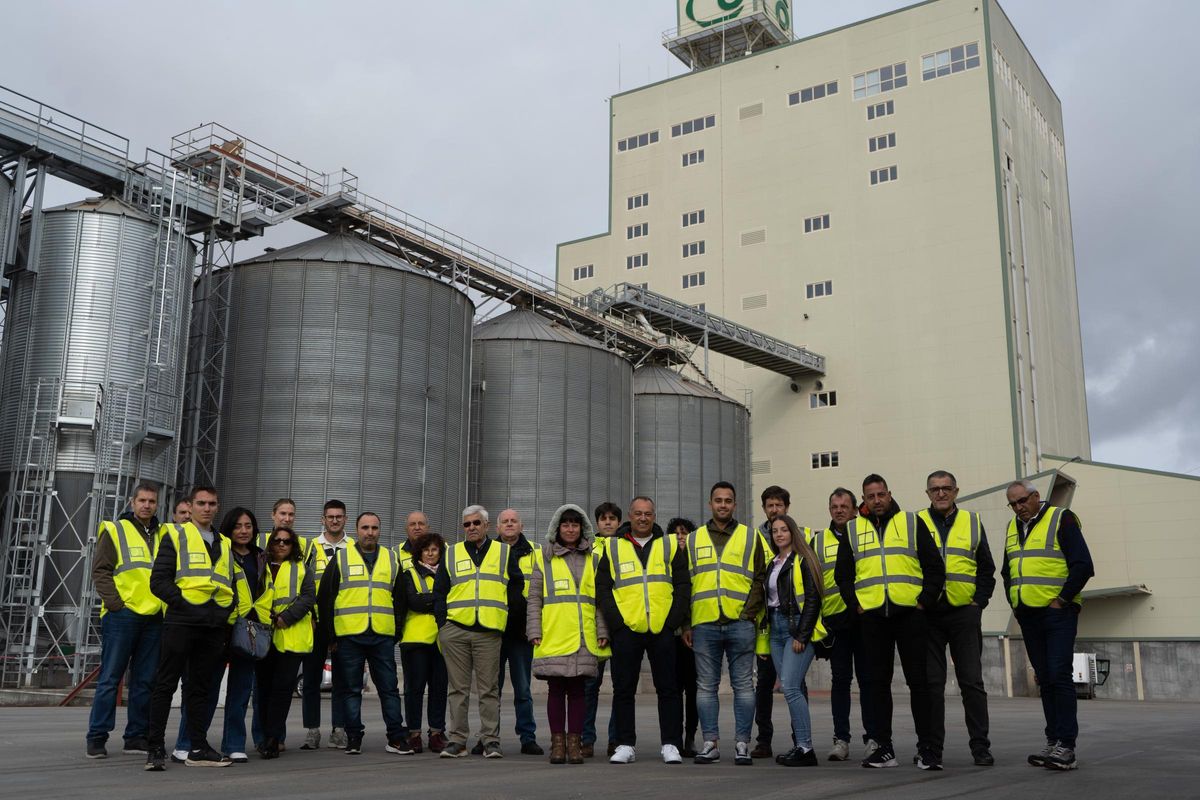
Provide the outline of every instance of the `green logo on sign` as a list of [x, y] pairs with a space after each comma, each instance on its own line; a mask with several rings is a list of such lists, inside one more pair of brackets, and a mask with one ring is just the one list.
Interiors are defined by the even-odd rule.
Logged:
[[789, 5], [788, 0], [778, 0], [775, 9], [777, 22], [783, 31], [790, 31], [791, 25]]
[[[695, 15], [694, 8], [695, 0], [688, 0], [685, 10], [686, 17], [702, 27], [706, 27], [736, 18], [741, 13], [744, 0], [716, 0], [716, 4], [720, 10], [719, 15], [708, 19], [698, 19]], [[729, 12], [722, 15], [721, 12]]]

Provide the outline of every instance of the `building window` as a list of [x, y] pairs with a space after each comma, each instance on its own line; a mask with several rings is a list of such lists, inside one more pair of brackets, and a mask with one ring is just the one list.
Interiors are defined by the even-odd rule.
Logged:
[[896, 135], [894, 132], [869, 138], [869, 152], [874, 152], [882, 150], [896, 147]]
[[978, 42], [973, 42], [922, 56], [922, 75], [923, 81], [927, 81], [979, 67], [981, 63]]
[[789, 94], [788, 99], [789, 105], [793, 105], [805, 103], [820, 99], [837, 94], [838, 90], [838, 81], [818, 84]]
[[870, 181], [871, 185], [897, 180], [897, 168], [894, 164], [893, 166], [876, 169], [871, 171], [870, 176]]
[[590, 264], [573, 268], [573, 280], [578, 281], [588, 279], [594, 277], [594, 265]]
[[806, 289], [806, 295], [807, 299], [813, 299], [832, 295], [832, 280], [826, 281], [807, 284]]
[[682, 276], [682, 288], [685, 289], [698, 287], [705, 285], [705, 273], [702, 271], [694, 273], [686, 274]]
[[618, 141], [618, 151], [623, 152], [656, 143], [660, 140], [658, 131], [651, 131], [632, 136]]
[[682, 166], [685, 167], [705, 162], [704, 161], [704, 149], [690, 152], [682, 155]]
[[830, 214], [825, 214], [812, 217], [806, 218], [804, 222], [804, 233], [809, 233], [830, 228]]
[[862, 99], [895, 89], [903, 88], [907, 85], [906, 62], [900, 62], [889, 66], [885, 66], [853, 76], [853, 95], [855, 100]]
[[694, 305], [693, 307], [697, 310], [701, 312], [706, 312], [706, 303], [702, 302]]
[[627, 197], [627, 209], [632, 210], [648, 206], [648, 193], [637, 194]]
[[877, 118], [894, 114], [894, 100], [887, 101], [867, 106], [867, 119], [872, 120]]
[[827, 451], [825, 452], [815, 452], [811, 454], [811, 461], [812, 469], [835, 468], [839, 466], [839, 451]]
[[810, 409], [815, 409], [831, 407], [837, 405], [837, 391], [822, 391], [810, 393]]
[[647, 266], [648, 262], [648, 253], [640, 253], [633, 255], [627, 256], [627, 269], [634, 269]]
[[627, 226], [627, 239], [631, 239], [643, 237], [648, 235], [648, 222], [644, 222], [635, 225]]
[[682, 245], [682, 257], [686, 258], [705, 254], [705, 241], [703, 240], [687, 243]]
[[715, 127], [715, 115], [709, 115], [673, 125], [671, 129], [671, 135], [673, 138], [701, 131], [707, 128]]
[[687, 227], [704, 223], [705, 221], [705, 211], [702, 209], [694, 211], [688, 212], [682, 215], [682, 226]]

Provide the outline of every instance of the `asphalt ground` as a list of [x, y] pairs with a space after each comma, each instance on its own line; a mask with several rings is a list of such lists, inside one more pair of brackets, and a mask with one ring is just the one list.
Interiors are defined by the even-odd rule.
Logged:
[[[293, 705], [288, 738], [291, 747], [278, 760], [262, 761], [253, 753], [249, 763], [216, 769], [169, 764], [166, 773], [144, 772], [144, 756], [120, 754], [124, 709], [118, 709], [118, 723], [107, 760], [88, 760], [84, 752], [88, 708], [0, 708], [0, 798], [170, 798], [334, 798], [373, 797], [463, 800], [474, 798], [666, 798], [697, 799], [886, 797], [890, 798], [1004, 798], [1011, 800], [1086, 798], [1090, 800], [1200, 798], [1200, 704], [1080, 701], [1079, 769], [1065, 773], [1027, 766], [1026, 755], [1040, 748], [1043, 724], [1039, 700], [1026, 698], [991, 698], [991, 736], [997, 765], [988, 769], [972, 765], [957, 697], [947, 697], [947, 748], [944, 772], [922, 772], [910, 763], [915, 743], [905, 697], [897, 697], [896, 746], [900, 768], [864, 769], [857, 762], [862, 750], [856, 741], [849, 763], [823, 761], [832, 733], [828, 697], [813, 697], [814, 736], [822, 762], [817, 768], [784, 768], [767, 759], [745, 768], [733, 765], [732, 738], [723, 741], [721, 764], [665, 766], [660, 759], [653, 695], [638, 695], [638, 762], [613, 766], [600, 757], [580, 766], [550, 766], [545, 757], [522, 756], [512, 731], [511, 705], [505, 704], [502, 716], [503, 759], [442, 759], [427, 753], [405, 757], [386, 754], [378, 703], [370, 696], [362, 704], [367, 731], [362, 756], [349, 756], [332, 748], [310, 753], [296, 749], [303, 740], [298, 701]], [[787, 708], [778, 694], [774, 712], [777, 752], [788, 737]], [[548, 748], [543, 695], [534, 695], [541, 744]], [[721, 729], [732, 733], [731, 701], [722, 697]], [[600, 731], [606, 730], [608, 696], [601, 696]], [[174, 731], [178, 721], [174, 710], [167, 731]], [[209, 735], [219, 743], [219, 729]]]

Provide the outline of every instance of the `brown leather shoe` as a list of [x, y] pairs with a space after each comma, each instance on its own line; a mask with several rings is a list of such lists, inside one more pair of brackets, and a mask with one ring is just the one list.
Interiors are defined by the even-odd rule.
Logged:
[[566, 764], [567, 756], [566, 733], [559, 732], [551, 734], [551, 745], [549, 759], [549, 763], [554, 764]]
[[752, 759], [769, 758], [773, 756], [773, 749], [769, 743], [759, 742], [750, 754]]
[[419, 732], [410, 734], [408, 741], [408, 745], [415, 754], [423, 753], [422, 738]]
[[585, 759], [594, 757], [594, 743], [581, 743], [581, 751], [582, 755]]
[[431, 753], [440, 754], [445, 748], [448, 743], [443, 731], [434, 731], [429, 734], [428, 741], [428, 746]]
[[568, 733], [566, 736], [566, 743], [567, 763], [572, 764], [584, 764], [584, 759], [582, 752], [581, 736], [577, 733]]

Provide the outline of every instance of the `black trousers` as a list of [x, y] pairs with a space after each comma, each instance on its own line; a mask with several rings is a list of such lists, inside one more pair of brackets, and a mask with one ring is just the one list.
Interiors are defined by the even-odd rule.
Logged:
[[681, 695], [684, 721], [683, 727], [684, 737], [687, 741], [694, 741], [698, 727], [697, 690], [697, 678], [694, 652], [685, 644], [680, 636], [675, 636], [675, 664], [676, 684]]
[[773, 738], [774, 729], [772, 718], [774, 691], [777, 675], [773, 659], [769, 658], [756, 658], [757, 664], [757, 671], [755, 691], [755, 723], [758, 731], [756, 739], [758, 743], [770, 746]]
[[649, 658], [652, 676], [657, 695], [661, 743], [682, 747], [682, 703], [676, 682], [675, 637], [672, 630], [665, 630], [657, 634], [647, 633], [633, 633], [624, 627], [611, 634], [612, 655], [611, 664], [613, 687], [613, 714], [616, 720], [617, 744], [636, 746], [635, 711], [636, 694], [644, 655]]
[[193, 750], [208, 749], [207, 728], [212, 715], [208, 708], [208, 698], [217, 669], [225, 659], [230, 630], [228, 626], [210, 627], [163, 624], [159, 659], [150, 700], [148, 743], [151, 750], [164, 747], [165, 728], [169, 717], [173, 693], [182, 678], [182, 705], [187, 710], [190, 742]]
[[945, 736], [945, 685], [947, 678], [947, 645], [953, 660], [955, 674], [960, 690], [971, 753], [990, 749], [987, 695], [983, 681], [981, 658], [983, 645], [981, 627], [982, 608], [968, 605], [928, 614], [928, 659], [927, 663], [930, 686], [930, 725], [928, 747], [940, 757], [943, 751]]
[[283, 738], [286, 731], [286, 723], [304, 655], [299, 653], [281, 652], [272, 645], [266, 657], [255, 664], [255, 668], [261, 716], [263, 720], [263, 741], [273, 740], [277, 742]]
[[898, 651], [905, 680], [909, 688], [911, 711], [918, 740], [918, 748], [929, 745], [930, 737], [930, 721], [929, 682], [927, 669], [928, 629], [926, 613], [917, 609], [891, 606], [889, 616], [871, 610], [859, 616], [861, 630], [870, 666], [863, 689], [873, 710], [875, 730], [868, 730], [868, 735], [882, 747], [892, 745], [893, 700], [891, 690], [895, 656]]

